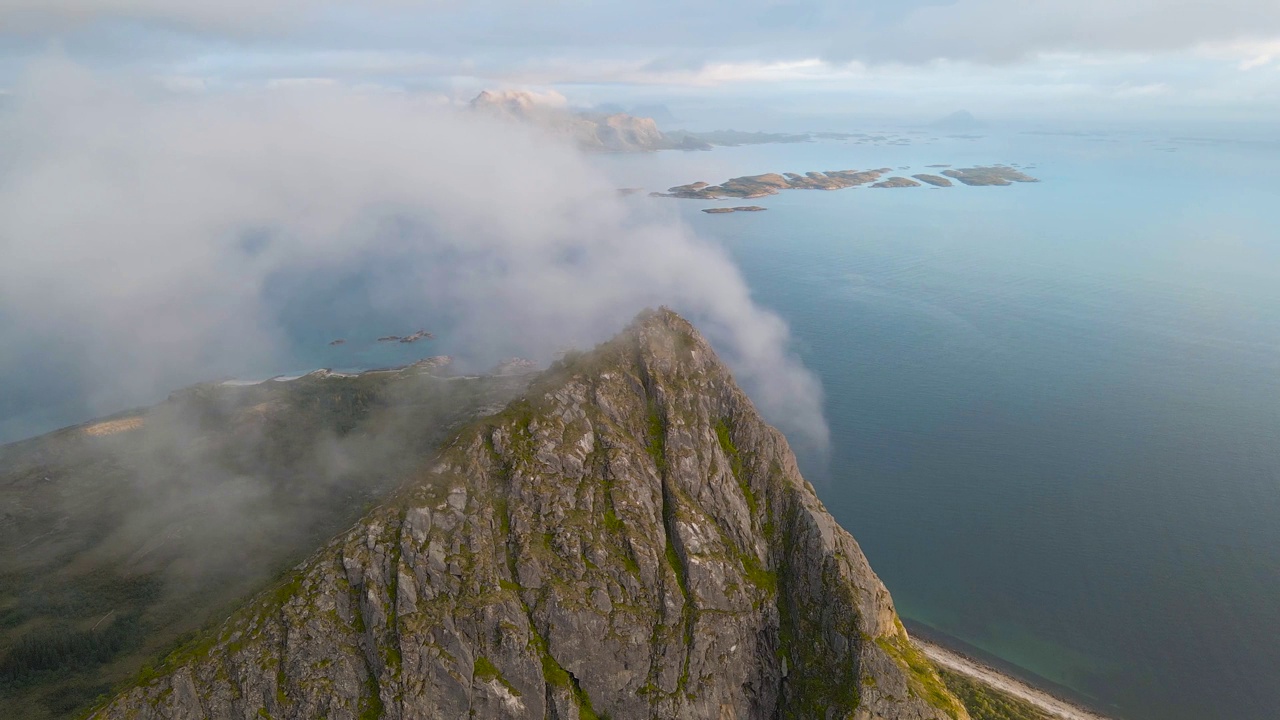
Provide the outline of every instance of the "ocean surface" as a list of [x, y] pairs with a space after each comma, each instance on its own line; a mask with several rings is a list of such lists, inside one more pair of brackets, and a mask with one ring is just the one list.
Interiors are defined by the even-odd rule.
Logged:
[[1124, 718], [1138, 720], [1271, 719], [1280, 711], [1280, 144], [1136, 135], [1037, 135], [1012, 133], [966, 138], [907, 135], [908, 142], [822, 142], [603, 159], [619, 185], [651, 188], [765, 172], [910, 166], [909, 176], [932, 164], [1020, 163], [1043, 182], [1009, 187], [789, 191], [756, 201], [768, 212], [707, 216], [705, 200], [635, 200], [674, 203], [700, 233], [722, 242], [739, 262], [758, 300], [789, 321], [801, 356], [823, 381], [833, 446], [829, 457], [801, 459], [829, 510], [857, 537], [912, 629]]

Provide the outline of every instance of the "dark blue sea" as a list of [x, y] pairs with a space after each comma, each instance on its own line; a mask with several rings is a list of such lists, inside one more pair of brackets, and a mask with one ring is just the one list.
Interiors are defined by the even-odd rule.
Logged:
[[832, 437], [831, 457], [803, 460], [829, 510], [855, 535], [912, 628], [1044, 684], [1046, 680], [1099, 708], [1131, 720], [1265, 720], [1280, 715], [1280, 144], [1150, 134], [1042, 135], [1008, 133], [977, 138], [906, 136], [910, 143], [840, 142], [735, 148], [710, 153], [608, 159], [620, 182], [654, 187], [765, 172], [910, 166], [907, 176], [933, 164], [1019, 163], [1043, 182], [1016, 186], [790, 191], [757, 201], [767, 212], [706, 216], [703, 201], [671, 200], [700, 233], [719, 239], [740, 263], [758, 299], [790, 322], [801, 357], [822, 379]]

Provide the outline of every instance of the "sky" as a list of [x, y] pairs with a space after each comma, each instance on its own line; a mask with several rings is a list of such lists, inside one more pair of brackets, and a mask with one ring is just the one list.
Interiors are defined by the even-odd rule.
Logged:
[[992, 120], [1068, 119], [1141, 122], [1171, 117], [1208, 121], [1266, 122], [1280, 107], [1280, 4], [1272, 0], [713, 0], [695, 3], [669, 1], [530, 0], [370, 0], [358, 3], [324, 0], [6, 0], [0, 4], [0, 87], [11, 92], [32, 60], [56, 51], [98, 71], [145, 75], [167, 91], [188, 92], [330, 83], [422, 94], [443, 103], [461, 103], [485, 87], [556, 90], [576, 104], [667, 102], [692, 126], [737, 117], [763, 99], [776, 99], [774, 110], [741, 119], [748, 130], [784, 125], [799, 115], [830, 123], [843, 116], [927, 120], [962, 108]]

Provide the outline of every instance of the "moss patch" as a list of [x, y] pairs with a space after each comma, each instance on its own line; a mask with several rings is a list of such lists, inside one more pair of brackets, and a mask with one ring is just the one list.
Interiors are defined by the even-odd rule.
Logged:
[[547, 684], [556, 687], [567, 689], [572, 693], [578, 707], [580, 720], [606, 720], [594, 710], [591, 700], [574, 676], [566, 670], [560, 664], [550, 653], [545, 642], [540, 635], [534, 632], [533, 641], [540, 655], [544, 679]]
[[384, 716], [384, 709], [377, 680], [371, 674], [367, 679], [365, 685], [365, 692], [360, 701], [359, 720], [378, 720]]
[[647, 430], [648, 436], [647, 449], [659, 472], [664, 473], [666, 468], [665, 445], [665, 424], [657, 405], [651, 402], [647, 419]]
[[474, 661], [473, 674], [474, 678], [482, 682], [486, 682], [497, 681], [501, 684], [514, 696], [518, 697], [522, 694], [515, 687], [511, 685], [491, 661], [487, 657], [481, 656]]
[[963, 709], [955, 698], [943, 683], [932, 663], [909, 641], [903, 629], [899, 628], [899, 633], [891, 637], [876, 638], [876, 643], [901, 666], [906, 669], [910, 691], [916, 696], [947, 713], [951, 718], [959, 718]]

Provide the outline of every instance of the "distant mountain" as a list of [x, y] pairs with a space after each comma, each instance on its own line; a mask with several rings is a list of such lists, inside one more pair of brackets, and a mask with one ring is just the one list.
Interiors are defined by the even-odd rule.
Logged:
[[645, 118], [651, 118], [660, 126], [670, 126], [680, 121], [665, 104], [649, 104], [635, 105], [630, 108], [615, 102], [608, 102], [595, 105], [585, 112], [592, 114], [601, 114], [605, 115], [622, 114]]
[[[708, 149], [708, 145], [695, 140], [669, 138], [661, 132], [653, 118], [636, 116], [620, 112], [574, 111], [564, 105], [548, 101], [547, 97], [523, 91], [484, 91], [470, 102], [472, 110], [535, 124], [556, 134], [567, 137], [586, 150], [613, 152], [629, 152], [668, 149]], [[609, 110], [613, 106], [602, 106]]]
[[978, 129], [984, 126], [983, 122], [979, 120], [967, 110], [960, 110], [950, 114], [943, 118], [931, 123], [930, 127], [942, 130], [949, 130], [962, 131]]
[[680, 121], [665, 104], [648, 104], [635, 106], [630, 110], [630, 114], [642, 117], [649, 117], [653, 119], [661, 126], [669, 126]]

